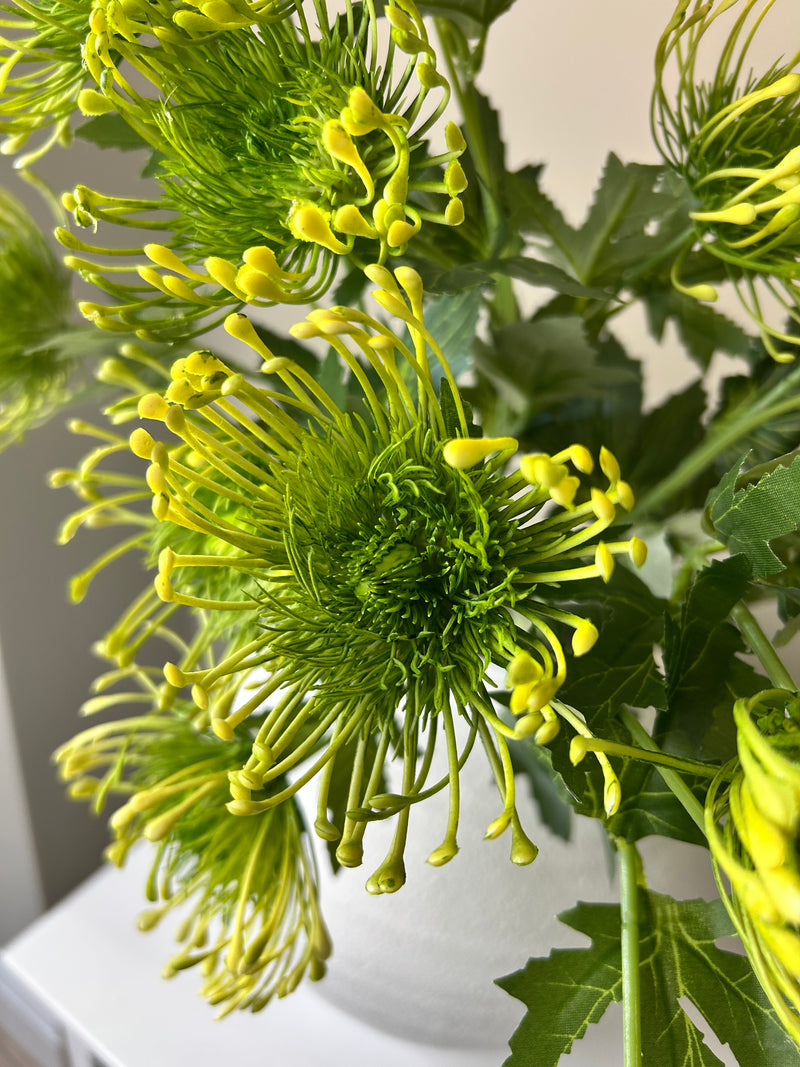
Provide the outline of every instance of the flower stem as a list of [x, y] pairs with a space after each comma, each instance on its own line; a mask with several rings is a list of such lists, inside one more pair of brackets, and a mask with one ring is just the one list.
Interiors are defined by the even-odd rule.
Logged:
[[621, 948], [624, 1058], [624, 1067], [642, 1067], [641, 1008], [639, 973], [639, 880], [640, 860], [634, 844], [617, 839], [615, 843], [620, 860]]
[[731, 612], [731, 616], [739, 628], [753, 652], [757, 657], [774, 685], [779, 688], [796, 691], [796, 685], [771, 643], [750, 611], [744, 603], [740, 601]]
[[797, 386], [800, 379], [800, 367], [783, 378], [767, 392], [725, 415], [712, 424], [704, 440], [677, 465], [671, 473], [641, 497], [634, 511], [635, 519], [640, 521], [665, 503], [673, 496], [687, 486], [722, 454], [739, 440], [761, 425], [771, 420], [800, 408], [800, 401], [797, 394]]
[[[703, 807], [676, 771], [662, 766], [658, 770], [666, 784], [705, 836], [705, 821]], [[633, 739], [641, 748], [654, 752], [659, 752], [659, 748], [639, 722], [637, 718], [628, 710], [624, 708], [620, 710], [620, 717]]]

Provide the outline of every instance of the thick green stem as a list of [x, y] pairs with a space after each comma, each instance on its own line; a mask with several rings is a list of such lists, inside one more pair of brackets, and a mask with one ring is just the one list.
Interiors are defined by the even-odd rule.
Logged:
[[731, 615], [753, 652], [757, 657], [764, 668], [773, 684], [778, 688], [796, 691], [796, 685], [771, 643], [750, 611], [743, 602], [739, 602], [732, 610]]
[[723, 417], [712, 425], [705, 439], [666, 477], [640, 499], [634, 513], [634, 521], [640, 521], [659, 508], [673, 496], [689, 485], [725, 451], [753, 430], [773, 419], [800, 409], [800, 397], [797, 392], [800, 375], [799, 367], [762, 396]]
[[639, 949], [639, 878], [640, 862], [636, 846], [619, 839], [615, 842], [620, 860], [622, 989], [623, 1015], [624, 1067], [642, 1067], [641, 1010], [639, 971], [640, 958]]
[[[703, 807], [677, 772], [665, 767], [660, 767], [659, 772], [666, 784], [705, 836], [705, 823]], [[652, 752], [660, 752], [658, 746], [639, 722], [633, 713], [623, 708], [620, 713], [620, 718], [638, 746]]]

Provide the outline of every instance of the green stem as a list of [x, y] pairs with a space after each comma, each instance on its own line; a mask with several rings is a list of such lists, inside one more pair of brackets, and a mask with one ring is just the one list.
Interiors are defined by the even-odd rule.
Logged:
[[641, 520], [691, 483], [723, 453], [740, 439], [764, 423], [800, 408], [800, 398], [796, 390], [800, 373], [800, 367], [789, 374], [763, 395], [718, 420], [710, 429], [704, 440], [665, 478], [641, 498], [634, 512], [635, 520]]
[[[662, 766], [659, 771], [665, 783], [681, 804], [705, 836], [705, 823], [703, 807], [676, 771]], [[624, 708], [620, 711], [620, 718], [638, 746], [652, 752], [660, 752], [659, 748], [635, 716], [628, 709]]]
[[778, 688], [796, 691], [797, 687], [792, 677], [789, 673], [769, 640], [750, 611], [743, 602], [739, 602], [731, 612], [731, 616], [745, 638], [752, 651], [757, 657], [764, 668], [773, 684]]
[[619, 839], [615, 841], [620, 861], [622, 994], [623, 1014], [624, 1067], [642, 1067], [641, 1008], [639, 973], [640, 968], [639, 941], [639, 880], [640, 860], [634, 844]]
[[696, 760], [672, 756], [662, 752], [648, 749], [646, 752], [641, 748], [596, 738], [586, 738], [581, 740], [583, 748], [590, 752], [602, 752], [610, 756], [619, 756], [625, 758], [642, 760], [660, 768], [665, 767], [673, 769], [679, 773], [688, 774], [700, 777], [716, 778], [719, 773], [719, 767]]

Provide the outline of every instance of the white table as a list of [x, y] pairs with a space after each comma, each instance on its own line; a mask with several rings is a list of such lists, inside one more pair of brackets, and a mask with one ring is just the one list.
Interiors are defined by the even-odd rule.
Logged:
[[[150, 854], [133, 854], [125, 870], [102, 869], [14, 940], [2, 953], [2, 961], [23, 992], [62, 1028], [69, 1067], [215, 1067], [232, 1063], [254, 1067], [501, 1067], [509, 1051], [505, 1045], [487, 1049], [447, 1049], [420, 1045], [377, 1031], [332, 1006], [306, 981], [287, 999], [272, 1002], [262, 1014], [236, 1013], [217, 1023], [211, 1010], [198, 994], [199, 976], [189, 971], [166, 983], [159, 975], [164, 961], [174, 950], [171, 929], [159, 927], [145, 935], [136, 930], [135, 918], [144, 905], [142, 889]], [[561, 1063], [565, 1067], [617, 1067], [622, 1061], [620, 1007], [612, 1006], [604, 1017]], [[723, 1052], [712, 1038], [712, 1045], [725, 1063], [734, 1063], [727, 1048]], [[383, 995], [391, 995], [391, 973], [386, 974]]]

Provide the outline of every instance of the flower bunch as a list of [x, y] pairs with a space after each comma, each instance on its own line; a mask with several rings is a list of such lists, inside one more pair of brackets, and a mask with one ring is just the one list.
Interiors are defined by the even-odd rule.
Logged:
[[[373, 2], [346, 5], [346, 12], [334, 20], [316, 3], [317, 29], [313, 33], [302, 0], [283, 5], [205, 4], [196, 12], [156, 4], [124, 9], [117, 3], [94, 7], [83, 54], [98, 87], [80, 98], [85, 109], [94, 113], [116, 110], [156, 153], [160, 197], [145, 200], [110, 196], [80, 185], [63, 200], [81, 227], [108, 223], [169, 231], [169, 240], [121, 250], [89, 243], [62, 228], [61, 242], [76, 255], [67, 262], [114, 299], [110, 305], [83, 302], [81, 311], [100, 326], [170, 339], [202, 331], [238, 304], [310, 303], [328, 290], [342, 256], [362, 263], [402, 254], [426, 221], [458, 226], [465, 216], [459, 197], [467, 183], [458, 159], [466, 144], [454, 123], [446, 123], [441, 148], [432, 154], [425, 142], [449, 100], [449, 84], [438, 68], [425, 25], [412, 0], [394, 1], [386, 9], [390, 39], [384, 48]], [[135, 88], [128, 73], [132, 67], [148, 88]], [[86, 258], [86, 254], [116, 257], [109, 264]]]
[[[681, 0], [660, 40], [656, 56], [656, 80], [652, 104], [652, 131], [666, 161], [683, 177], [697, 206], [690, 213], [692, 229], [672, 271], [674, 285], [700, 300], [716, 300], [716, 288], [706, 283], [683, 285], [679, 277], [682, 264], [694, 244], [723, 262], [745, 307], [758, 325], [765, 346], [774, 358], [783, 361], [795, 358], [775, 344], [800, 345], [800, 258], [800, 51], [776, 63], [760, 75], [747, 70], [748, 51], [763, 20], [773, 6], [772, 0]], [[724, 15], [733, 19], [712, 78], [701, 81], [703, 45]], [[792, 324], [788, 330], [773, 322], [772, 299]]]
[[706, 828], [720, 891], [743, 942], [756, 974], [788, 1032], [800, 1040], [800, 706], [797, 693], [781, 690], [768, 690], [737, 702], [734, 708], [739, 756], [732, 781], [726, 767], [712, 784], [706, 804]]

